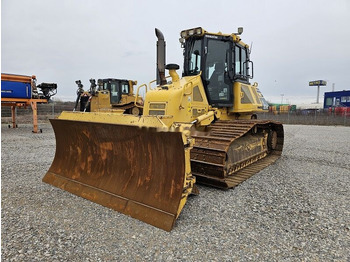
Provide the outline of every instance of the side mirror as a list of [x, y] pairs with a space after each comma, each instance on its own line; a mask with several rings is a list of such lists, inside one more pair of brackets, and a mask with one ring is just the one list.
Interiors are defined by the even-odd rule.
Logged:
[[[253, 62], [249, 60], [248, 62], [247, 69], [247, 75], [251, 80], [253, 77], [254, 73], [253, 66]], [[250, 71], [250, 67], [251, 69], [251, 74]], [[251, 68], [250, 66], [251, 63]]]
[[250, 79], [254, 78], [253, 77], [253, 62], [250, 60], [248, 60], [243, 63], [243, 67], [246, 68], [246, 72], [245, 76]]

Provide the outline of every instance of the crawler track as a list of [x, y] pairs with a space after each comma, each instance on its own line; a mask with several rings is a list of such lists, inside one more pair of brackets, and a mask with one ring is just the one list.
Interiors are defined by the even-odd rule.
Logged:
[[282, 153], [284, 136], [283, 127], [279, 122], [260, 120], [231, 120], [229, 121], [218, 121], [208, 127], [210, 131], [192, 134], [195, 139], [195, 144], [191, 152], [191, 167], [193, 175], [195, 175], [198, 183], [217, 187], [225, 189], [232, 188], [236, 186], [260, 171], [277, 160]]

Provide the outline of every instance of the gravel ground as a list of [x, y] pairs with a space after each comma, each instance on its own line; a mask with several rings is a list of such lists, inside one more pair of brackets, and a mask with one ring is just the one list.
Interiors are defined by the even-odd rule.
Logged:
[[270, 166], [232, 190], [225, 191], [199, 186], [201, 194], [190, 198], [171, 233], [164, 231], [41, 182], [53, 159], [55, 148], [54, 134], [49, 124], [40, 124], [43, 134], [33, 134], [31, 125], [22, 125], [17, 129], [9, 129], [6, 125], [2, 125], [1, 144], [1, 208], [1, 254], [4, 261], [201, 261], [350, 261], [350, 127], [337, 127], [285, 125], [285, 145], [283, 155], [275, 164]]

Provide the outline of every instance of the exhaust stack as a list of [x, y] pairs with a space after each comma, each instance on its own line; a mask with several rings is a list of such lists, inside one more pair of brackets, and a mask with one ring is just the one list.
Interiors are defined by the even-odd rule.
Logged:
[[166, 45], [164, 40], [164, 36], [162, 32], [159, 29], [155, 28], [155, 32], [158, 39], [157, 44], [157, 66], [156, 73], [157, 85], [163, 85], [167, 83], [165, 76], [165, 47]]

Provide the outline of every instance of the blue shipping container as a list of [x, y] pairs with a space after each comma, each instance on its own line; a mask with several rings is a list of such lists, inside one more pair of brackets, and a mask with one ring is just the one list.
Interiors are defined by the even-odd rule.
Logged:
[[19, 98], [30, 99], [32, 96], [31, 83], [25, 83], [21, 82], [9, 81], [2, 80], [1, 83], [1, 97], [6, 98]]

